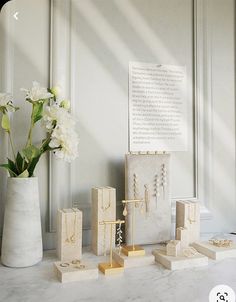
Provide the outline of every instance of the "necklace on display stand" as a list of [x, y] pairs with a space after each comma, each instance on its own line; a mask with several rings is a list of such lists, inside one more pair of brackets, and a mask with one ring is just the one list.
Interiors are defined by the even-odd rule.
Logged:
[[109, 191], [109, 195], [108, 200], [109, 198], [108, 205], [106, 206], [104, 206], [104, 202], [105, 204], [104, 199], [104, 188], [102, 188], [102, 204], [101, 208], [103, 212], [104, 212], [110, 208], [111, 206], [111, 201], [110, 190], [107, 191]]
[[68, 213], [65, 212], [65, 223], [66, 237], [65, 242], [71, 244], [75, 244], [76, 240], [76, 229], [77, 217], [77, 213], [78, 212], [74, 211], [74, 216], [75, 214], [74, 218], [73, 231], [71, 235], [69, 235], [68, 227], [69, 229], [68, 222], [68, 218], [67, 220]]
[[[188, 206], [188, 219], [190, 223], [191, 224], [195, 222], [196, 222], [196, 208], [194, 203], [189, 203]], [[194, 210], [195, 211], [192, 211], [192, 207]]]

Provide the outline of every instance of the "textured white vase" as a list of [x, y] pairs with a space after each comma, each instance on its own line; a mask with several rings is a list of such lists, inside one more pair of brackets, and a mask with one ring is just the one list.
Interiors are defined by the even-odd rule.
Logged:
[[1, 262], [5, 265], [11, 267], [25, 267], [34, 265], [42, 260], [42, 240], [41, 225], [39, 199], [38, 180], [36, 176], [31, 178], [8, 178], [7, 189], [7, 199], [5, 209], [3, 235], [2, 241]]

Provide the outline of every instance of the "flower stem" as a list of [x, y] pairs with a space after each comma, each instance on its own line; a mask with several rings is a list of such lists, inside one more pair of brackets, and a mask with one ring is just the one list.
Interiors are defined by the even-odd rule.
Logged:
[[9, 139], [12, 151], [15, 162], [16, 162], [16, 157], [14, 145], [11, 133], [11, 131], [8, 131]]
[[26, 147], [30, 146], [31, 144], [32, 146], [32, 132], [34, 124], [33, 117], [34, 107], [34, 103], [32, 106], [31, 120], [30, 127], [27, 140]]

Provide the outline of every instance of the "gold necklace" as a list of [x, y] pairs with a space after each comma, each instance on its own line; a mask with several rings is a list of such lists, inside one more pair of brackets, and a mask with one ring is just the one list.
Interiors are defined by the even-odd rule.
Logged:
[[75, 214], [74, 220], [74, 224], [73, 231], [72, 235], [69, 235], [68, 228], [67, 212], [66, 214], [65, 212], [65, 226], [66, 234], [66, 238], [65, 242], [71, 244], [75, 244], [76, 242], [76, 227], [77, 217], [77, 213], [75, 210], [74, 214]]
[[107, 206], [104, 206], [104, 191], [103, 193], [104, 189], [102, 187], [102, 206], [101, 207], [103, 211], [104, 212], [109, 209], [111, 205], [110, 190], [109, 191], [109, 202]]
[[[190, 223], [191, 224], [195, 222], [196, 222], [196, 209], [195, 204], [191, 203], [189, 203], [188, 208], [188, 219]], [[193, 215], [191, 215], [192, 213], [191, 208], [192, 210], [192, 205], [194, 209], [194, 211]]]

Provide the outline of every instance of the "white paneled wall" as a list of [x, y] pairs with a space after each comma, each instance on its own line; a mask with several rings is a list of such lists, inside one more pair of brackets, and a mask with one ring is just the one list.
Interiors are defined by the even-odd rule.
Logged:
[[[128, 147], [128, 62], [134, 60], [157, 63], [186, 65], [188, 78], [189, 120], [189, 152], [172, 154], [172, 197], [193, 197], [195, 193], [195, 141], [196, 130], [194, 123], [193, 75], [194, 53], [193, 0], [54, 0], [52, 7], [58, 4], [55, 14], [59, 14], [64, 23], [71, 25], [71, 29], [67, 47], [71, 47], [71, 51], [66, 58], [61, 58], [63, 64], [70, 66], [70, 74], [62, 74], [61, 79], [71, 77], [70, 90], [72, 101], [72, 109], [78, 119], [78, 128], [80, 135], [80, 157], [71, 170], [71, 182], [67, 183], [69, 178], [63, 180], [64, 186], [71, 189], [72, 196], [85, 210], [84, 225], [85, 229], [90, 229], [90, 187], [95, 186], [110, 185], [116, 187], [118, 200], [124, 198], [124, 170], [123, 159]], [[195, 0], [197, 4], [204, 3], [201, 16], [204, 27], [204, 59], [198, 69], [204, 70], [203, 111], [208, 112], [205, 122], [204, 145], [207, 155], [204, 170], [204, 185], [201, 189], [208, 192], [202, 202], [209, 205], [212, 215], [212, 219], [202, 220], [202, 232], [236, 230], [235, 167], [235, 23], [234, 0]], [[19, 87], [29, 87], [32, 80], [37, 80], [47, 87], [49, 83], [50, 49], [50, 0], [13, 0], [6, 5], [0, 16], [0, 50], [1, 76], [0, 85], [1, 91], [13, 91], [18, 105], [24, 108], [15, 115], [13, 123], [18, 146], [22, 146], [26, 140], [24, 134], [27, 130], [29, 110], [24, 102]], [[48, 160], [44, 156], [37, 170], [40, 181], [42, 220], [44, 232], [44, 248], [54, 248], [55, 235], [45, 232], [48, 225]], [[2, 224], [3, 205], [6, 174], [0, 171], [0, 220]], [[2, 163], [7, 147], [2, 132], [0, 132], [0, 160]], [[52, 225], [55, 225], [55, 210], [59, 205], [57, 200], [53, 200]], [[63, 34], [55, 28], [54, 37], [59, 46]], [[71, 2], [71, 14], [59, 9]], [[54, 61], [52, 68], [60, 70], [60, 58]], [[41, 140], [42, 134], [40, 127], [36, 131], [36, 141]], [[19, 21], [12, 18], [15, 11], [19, 12]], [[85, 231], [85, 242], [89, 243], [89, 232]]]

